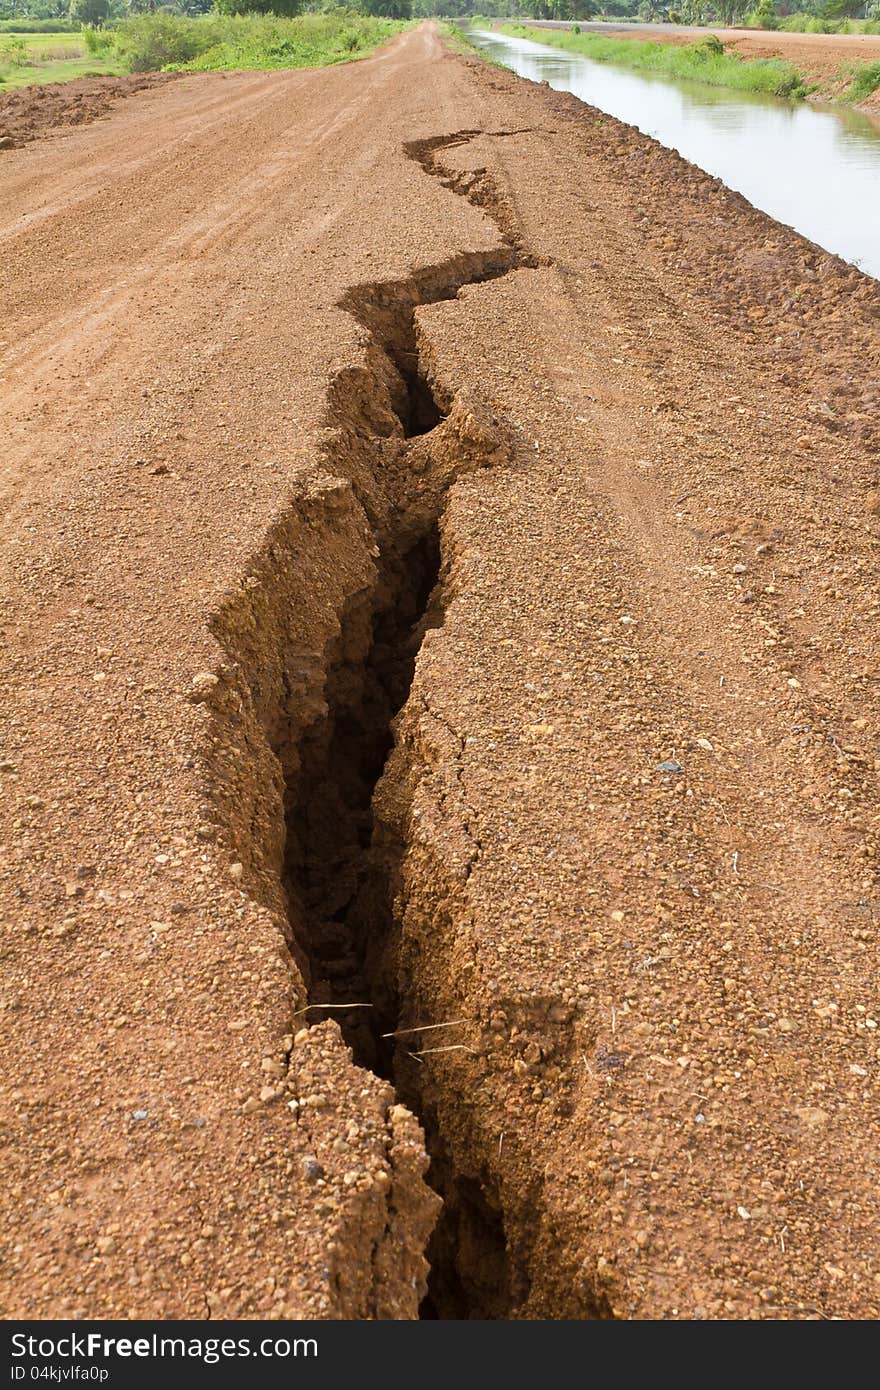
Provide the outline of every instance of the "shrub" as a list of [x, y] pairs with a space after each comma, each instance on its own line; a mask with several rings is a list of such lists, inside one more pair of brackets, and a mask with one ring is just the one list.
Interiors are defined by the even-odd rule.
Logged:
[[23, 39], [10, 36], [0, 43], [0, 62], [16, 67], [32, 66], [28, 48]]
[[83, 41], [89, 53], [96, 55], [105, 54], [115, 46], [115, 36], [111, 33], [86, 24], [81, 31]]
[[756, 27], [767, 30], [775, 30], [779, 28], [780, 21], [776, 11], [774, 0], [759, 0], [757, 7], [748, 18], [754, 22]]
[[849, 70], [852, 77], [852, 82], [846, 93], [846, 99], [857, 102], [865, 100], [880, 87], [880, 61], [868, 64], [860, 65], [853, 65]]
[[190, 18], [160, 13], [133, 17], [121, 24], [116, 32], [116, 46], [125, 66], [132, 71], [150, 71], [164, 68], [191, 71], [219, 71], [303, 67], [343, 61], [360, 52], [366, 52], [399, 31], [401, 24], [388, 19], [366, 16], [349, 9], [335, 9], [326, 13], [310, 13], [294, 18], [260, 14], [218, 15]]
[[292, 17], [298, 15], [303, 8], [302, 0], [215, 0], [214, 7], [219, 14], [234, 16], [239, 16], [252, 13], [257, 14], [271, 13], [275, 16], [282, 17]]
[[786, 17], [779, 22], [779, 29], [788, 32], [815, 33], [831, 33], [836, 31], [838, 27], [834, 22], [820, 16], [797, 13]]
[[208, 19], [194, 20], [167, 14], [132, 16], [121, 24], [115, 34], [115, 45], [124, 64], [132, 72], [158, 71], [169, 65], [191, 62], [214, 46], [220, 38], [217, 23]]

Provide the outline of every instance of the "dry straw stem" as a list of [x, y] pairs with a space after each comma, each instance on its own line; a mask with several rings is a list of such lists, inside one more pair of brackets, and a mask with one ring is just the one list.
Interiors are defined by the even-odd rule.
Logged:
[[476, 1050], [464, 1044], [454, 1044], [447, 1046], [425, 1049], [418, 1052], [411, 1052], [410, 1055], [417, 1058], [432, 1054], [462, 1050], [477, 1056]]
[[395, 1031], [382, 1034], [382, 1038], [392, 1038], [427, 1031], [461, 1025], [469, 1021], [466, 1019], [455, 1020], [408, 1028], [399, 1029]]
[[375, 1006], [371, 1003], [350, 1003], [342, 1004], [320, 1003], [313, 1003], [305, 1006], [297, 1011], [291, 1016], [295, 1018], [312, 1009], [335, 1010], [366, 1009], [370, 1009]]

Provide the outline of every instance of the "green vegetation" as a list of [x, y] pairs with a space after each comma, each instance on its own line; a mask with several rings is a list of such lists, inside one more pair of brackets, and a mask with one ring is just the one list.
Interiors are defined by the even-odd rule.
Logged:
[[748, 26], [766, 30], [774, 30], [780, 28], [780, 19], [777, 12], [775, 0], [759, 0], [757, 7], [747, 18], [745, 22]]
[[120, 60], [111, 52], [98, 53], [87, 43], [87, 35], [78, 33], [12, 33], [0, 31], [0, 81], [5, 89], [70, 80], [84, 76], [113, 74], [121, 72]]
[[[786, 32], [813, 33], [830, 33], [836, 31], [838, 25], [834, 22], [817, 15], [795, 13], [780, 20], [778, 24], [779, 29]], [[752, 20], [757, 17], [751, 14], [746, 21], [750, 27], [760, 27], [756, 24], [752, 25]]]
[[[514, 21], [519, 18], [564, 21], [577, 21], [593, 19], [639, 22], [667, 22], [692, 26], [719, 27], [734, 24], [746, 27], [822, 33], [880, 33], [880, 0], [479, 0], [479, 15], [473, 18]], [[471, 17], [474, 0], [412, 0], [413, 17], [438, 16], [449, 19]]]
[[[786, 32], [836, 34], [854, 34], [858, 33], [873, 34], [880, 34], [880, 19], [834, 19], [825, 14], [812, 14], [796, 12], [779, 19], [774, 27]], [[745, 22], [748, 27], [763, 27], [755, 22], [758, 14], [754, 13], [747, 17]]]
[[413, 0], [272, 0], [0, 0], [0, 32], [78, 32], [82, 25], [113, 28], [132, 17], [156, 15], [189, 18], [211, 15], [271, 14], [274, 18], [291, 18], [305, 13], [332, 13], [341, 8], [368, 18], [407, 20], [412, 17]]
[[[365, 56], [404, 27], [403, 21], [336, 7], [325, 12], [286, 17], [258, 13], [187, 16], [163, 12], [134, 15], [107, 28], [93, 22], [72, 33], [18, 32], [0, 29], [0, 83], [5, 89], [90, 76], [170, 69], [180, 71], [216, 71], [294, 68], [325, 65]], [[81, 6], [95, 11], [95, 0]], [[233, 0], [220, 0], [231, 9]], [[107, 0], [96, 0], [99, 8]], [[401, 0], [388, 0], [390, 6]]]
[[110, 17], [110, 0], [70, 0], [70, 17], [82, 25], [96, 26], [101, 27]]
[[0, 37], [8, 33], [31, 34], [78, 33], [80, 24], [64, 19], [23, 19], [0, 19]]
[[842, 19], [851, 21], [863, 19], [870, 20], [877, 20], [880, 16], [880, 7], [875, 0], [870, 0], [866, 5], [865, 0], [824, 0], [822, 11], [823, 16], [832, 20]]
[[865, 101], [874, 91], [880, 88], [880, 62], [853, 65], [847, 70], [852, 79], [851, 83], [845, 95], [847, 100], [855, 102]]
[[[596, 18], [637, 22], [668, 22], [711, 27], [732, 24], [804, 32], [880, 33], [880, 0], [478, 0], [482, 18], [514, 21], [526, 17], [541, 20], [581, 21]], [[76, 31], [79, 23], [110, 27], [141, 14], [191, 18], [204, 14], [270, 13], [277, 18], [298, 16], [306, 10], [331, 10], [335, 0], [0, 0], [0, 34], [6, 29], [23, 32], [49, 32]], [[368, 17], [403, 19], [428, 17], [471, 19], [475, 0], [350, 0], [351, 8]]]
[[114, 49], [127, 71], [140, 72], [159, 70], [198, 71], [292, 68], [324, 65], [365, 56], [404, 27], [400, 21], [364, 15], [351, 10], [339, 9], [320, 14], [314, 13], [286, 19], [261, 14], [208, 16], [193, 18], [166, 14], [136, 15], [120, 24], [113, 34]]
[[[474, 46], [468, 39], [467, 31], [457, 24], [449, 22], [441, 22], [441, 28], [448, 47], [460, 54], [473, 56]], [[479, 28], [480, 21], [476, 16], [471, 22]], [[480, 56], [486, 61], [492, 62], [483, 51]], [[491, 63], [495, 66], [501, 65]]]
[[179, 67], [195, 60], [220, 44], [225, 27], [234, 21], [211, 17], [189, 18], [177, 15], [157, 13], [134, 16], [122, 22], [114, 34], [114, 43], [125, 67], [132, 72], [156, 71], [170, 65]]
[[[786, 97], [802, 97], [809, 91], [802, 75], [793, 64], [779, 59], [746, 60], [733, 53], [728, 54], [715, 35], [693, 44], [679, 45], [605, 37], [600, 35], [548, 30], [541, 32], [540, 42], [562, 49], [580, 53], [596, 62], [613, 63], [666, 77], [699, 81], [714, 86]], [[517, 37], [536, 38], [535, 31], [522, 26], [501, 26], [501, 31]]]

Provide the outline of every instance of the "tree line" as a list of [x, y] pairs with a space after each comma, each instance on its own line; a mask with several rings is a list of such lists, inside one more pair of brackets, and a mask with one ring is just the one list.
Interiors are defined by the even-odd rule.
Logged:
[[[773, 28], [792, 13], [831, 20], [880, 17], [880, 0], [353, 0], [345, 7], [364, 14], [400, 19], [437, 17], [462, 20], [477, 13], [488, 18], [527, 18], [578, 21], [601, 17], [691, 24], [730, 25], [748, 16], [763, 27]], [[280, 16], [293, 16], [308, 11], [337, 8], [333, 3], [316, 4], [307, 0], [0, 0], [0, 20], [58, 20], [99, 27], [131, 15], [157, 12], [191, 16], [209, 12], [232, 13], [273, 13]]]

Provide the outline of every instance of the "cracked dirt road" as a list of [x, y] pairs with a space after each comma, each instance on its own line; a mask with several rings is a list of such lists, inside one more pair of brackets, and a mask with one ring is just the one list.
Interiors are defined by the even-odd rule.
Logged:
[[187, 78], [130, 98], [103, 121], [2, 156], [2, 535], [3, 1309], [7, 1315], [404, 1317], [427, 1316], [860, 1317], [878, 1313], [877, 772], [880, 762], [876, 653], [878, 291], [874, 283], [799, 239], [650, 141], [575, 101], [449, 53], [426, 25], [367, 62], [322, 71]]

